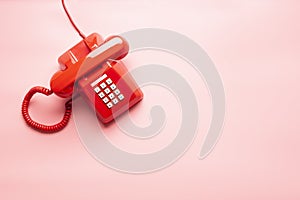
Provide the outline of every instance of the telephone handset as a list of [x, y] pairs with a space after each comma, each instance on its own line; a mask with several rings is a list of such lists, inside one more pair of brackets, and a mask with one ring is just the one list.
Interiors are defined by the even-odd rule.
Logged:
[[50, 83], [51, 90], [41, 87], [33, 87], [26, 95], [22, 104], [22, 115], [28, 125], [39, 131], [48, 133], [60, 131], [67, 125], [71, 115], [71, 100], [67, 101], [65, 114], [61, 122], [51, 126], [44, 125], [33, 121], [29, 115], [28, 109], [31, 98], [36, 93], [42, 93], [48, 96], [53, 93], [62, 98], [69, 98], [73, 95], [75, 83], [78, 89], [78, 92], [95, 111], [99, 119], [104, 123], [109, 123], [124, 112], [137, 103], [143, 98], [143, 94], [121, 60], [128, 54], [129, 48], [127, 41], [123, 38], [119, 36], [113, 36], [109, 37], [104, 41], [99, 34], [94, 33], [86, 37], [81, 33], [71, 18], [66, 8], [63, 0], [62, 1], [63, 7], [70, 21], [83, 40], [74, 46], [59, 57], [58, 62], [62, 68], [52, 76]]

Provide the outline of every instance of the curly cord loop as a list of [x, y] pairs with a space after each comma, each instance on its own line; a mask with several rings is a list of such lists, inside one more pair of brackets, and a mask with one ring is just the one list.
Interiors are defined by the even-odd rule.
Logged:
[[50, 90], [46, 88], [40, 86], [36, 86], [29, 90], [29, 91], [24, 98], [22, 105], [22, 115], [25, 121], [28, 125], [29, 126], [41, 132], [46, 133], [54, 133], [59, 131], [66, 127], [68, 123], [71, 116], [72, 106], [72, 100], [67, 101], [65, 104], [65, 112], [62, 120], [58, 123], [54, 125], [44, 125], [34, 121], [30, 116], [29, 113], [28, 109], [29, 107], [30, 101], [34, 94], [39, 93], [41, 93], [47, 96], [48, 96], [54, 93]]

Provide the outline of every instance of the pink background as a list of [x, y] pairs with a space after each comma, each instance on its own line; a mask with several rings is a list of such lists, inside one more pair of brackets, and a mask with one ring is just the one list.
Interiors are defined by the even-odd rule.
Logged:
[[[155, 0], [151, 1], [141, 0], [71, 0], [67, 1], [72, 14], [85, 33], [98, 32], [104, 36], [114, 33], [120, 33], [139, 28], [150, 27], [170, 29], [186, 35], [201, 45], [214, 61], [223, 79], [227, 101], [227, 112], [223, 134], [214, 151], [204, 160], [198, 160], [197, 156], [209, 124], [209, 99], [202, 89], [195, 95], [201, 99], [199, 107], [203, 109], [203, 122], [199, 127], [199, 135], [185, 155], [170, 167], [154, 173], [139, 175], [126, 174], [115, 171], [100, 164], [86, 151], [81, 143], [72, 120], [66, 129], [55, 135], [44, 135], [37, 133], [26, 126], [21, 116], [20, 110], [22, 99], [30, 87], [37, 85], [49, 86], [50, 77], [57, 69], [57, 57], [80, 39], [68, 23], [59, 0], [2, 1], [0, 2], [1, 50], [1, 121], [0, 142], [0, 199], [172, 199], [300, 199], [300, 144], [299, 114], [300, 110], [300, 69], [300, 28], [299, 17], [300, 3], [296, 0], [205, 0], [201, 1], [191, 0]], [[53, 97], [36, 96], [32, 104], [31, 114], [37, 120], [48, 123], [53, 123], [61, 118], [64, 100]], [[156, 142], [149, 142], [143, 151], [151, 151], [170, 142], [170, 137], [163, 137]], [[144, 102], [133, 114], [144, 117], [144, 111], [156, 100], [146, 95]], [[116, 138], [116, 144], [126, 148], [125, 136]], [[163, 63], [166, 59], [159, 60], [160, 56], [156, 56], [156, 63]], [[136, 143], [136, 147], [144, 146]]]

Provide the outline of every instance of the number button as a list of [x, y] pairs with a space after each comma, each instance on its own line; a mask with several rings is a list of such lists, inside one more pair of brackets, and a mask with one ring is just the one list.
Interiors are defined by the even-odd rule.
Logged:
[[124, 98], [123, 94], [121, 94], [118, 96], [119, 100], [123, 100]]
[[111, 101], [115, 104], [117, 104], [119, 102], [117, 98], [116, 98]]
[[112, 81], [109, 77], [106, 81], [106, 82], [109, 86], [112, 82]]
[[106, 95], [102, 92], [98, 94], [101, 99]]
[[114, 84], [113, 84], [109, 87], [113, 90], [117, 89], [116, 88], [116, 85]]
[[111, 93], [110, 92], [110, 89], [108, 88], [107, 88], [103, 91], [107, 94]]
[[113, 92], [117, 95], [121, 94], [120, 93], [120, 90], [118, 89], [117, 89]]
[[113, 105], [110, 101], [107, 105], [108, 108], [112, 108], [113, 106]]
[[106, 96], [103, 100], [104, 103], [108, 103], [109, 101], [109, 100]]
[[115, 97], [113, 93], [111, 93], [108, 95], [110, 99], [113, 99]]
[[95, 87], [94, 90], [97, 94], [98, 93], [102, 90], [98, 87]]
[[105, 83], [101, 83], [100, 86], [103, 90], [106, 86], [106, 84]]

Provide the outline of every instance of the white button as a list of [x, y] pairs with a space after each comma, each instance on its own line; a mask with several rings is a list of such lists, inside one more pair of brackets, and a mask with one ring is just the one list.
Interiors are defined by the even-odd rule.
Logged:
[[116, 98], [111, 101], [115, 104], [117, 104], [119, 102], [117, 98]]
[[97, 94], [98, 93], [102, 90], [98, 87], [95, 87], [94, 90]]
[[118, 96], [119, 100], [123, 100], [124, 98], [123, 94], [121, 94]]
[[113, 92], [117, 95], [121, 94], [120, 93], [120, 90], [118, 89], [117, 89]]
[[100, 98], [102, 98], [106, 95], [102, 92], [98, 94]]
[[108, 103], [109, 101], [109, 100], [106, 96], [103, 100], [104, 103]]
[[106, 86], [106, 84], [105, 83], [101, 83], [100, 85], [103, 90]]
[[110, 93], [110, 89], [108, 88], [107, 88], [104, 90], [106, 94]]
[[115, 97], [113, 93], [111, 93], [108, 95], [110, 99], [113, 99]]
[[116, 85], [114, 84], [113, 84], [110, 86], [112, 90], [115, 90], [116, 89]]
[[109, 77], [106, 81], [107, 84], [111, 84], [112, 82], [112, 81]]
[[113, 106], [113, 105], [110, 101], [107, 105], [108, 108], [112, 108]]

